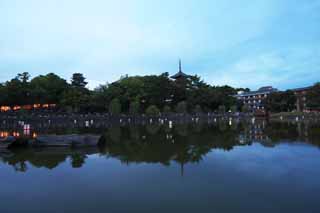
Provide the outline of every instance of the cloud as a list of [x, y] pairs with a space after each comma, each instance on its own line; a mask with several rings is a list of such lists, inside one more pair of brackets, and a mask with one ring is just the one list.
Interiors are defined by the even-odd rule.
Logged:
[[[238, 85], [254, 88], [262, 84], [275, 84], [282, 87], [288, 87], [313, 83], [318, 64], [317, 62], [320, 31], [318, 26], [320, 21], [319, 0], [301, 1], [282, 0], [263, 0], [253, 2], [249, 0], [234, 1], [202, 0], [204, 1], [164, 0], [160, 1], [138, 0], [117, 1], [113, 0], [71, 0], [67, 1], [57, 0], [42, 1], [38, 0], [21, 1], [17, 0], [1, 0], [0, 6], [0, 81], [4, 81], [20, 72], [29, 71], [33, 76], [50, 72], [54, 72], [68, 79], [75, 72], [80, 72], [93, 82], [98, 81], [111, 82], [126, 74], [132, 75], [157, 74], [164, 72], [175, 73], [178, 58], [182, 58], [185, 71], [191, 74], [198, 74], [210, 83]], [[289, 83], [290, 73], [294, 76], [302, 76], [307, 70], [311, 73]], [[291, 50], [299, 47], [299, 50]]]
[[296, 87], [309, 85], [320, 80], [320, 61], [316, 59], [320, 57], [320, 44], [315, 44], [311, 46], [305, 46], [291, 47], [287, 49], [284, 49], [271, 52], [263, 52], [256, 55], [251, 55], [239, 58], [221, 69], [216, 71], [215, 75], [220, 77], [211, 79], [211, 81], [219, 85], [230, 84], [239, 87], [249, 87], [252, 89], [256, 89], [263, 86], [272, 85], [282, 89], [287, 89], [291, 87]]

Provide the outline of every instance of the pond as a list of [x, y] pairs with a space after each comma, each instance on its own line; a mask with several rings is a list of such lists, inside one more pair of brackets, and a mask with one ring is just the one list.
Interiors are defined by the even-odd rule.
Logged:
[[[60, 129], [37, 131], [36, 135], [46, 134], [54, 132], [61, 134], [73, 132], [79, 134], [88, 132], [101, 135], [104, 145], [99, 147], [75, 149], [58, 147], [42, 148], [24, 148], [0, 151], [0, 213], [23, 212], [78, 212], [228, 212], [320, 212], [319, 198], [320, 194], [320, 125], [313, 123], [302, 123], [234, 122], [225, 122], [172, 125], [116, 126], [105, 129]], [[0, 134], [16, 134], [21, 130], [5, 129]]]

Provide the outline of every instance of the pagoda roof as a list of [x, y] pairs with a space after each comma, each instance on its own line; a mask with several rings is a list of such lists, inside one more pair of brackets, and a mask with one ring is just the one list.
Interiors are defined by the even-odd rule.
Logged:
[[179, 70], [177, 74], [176, 72], [176, 74], [171, 76], [171, 78], [176, 79], [182, 78], [186, 78], [191, 77], [183, 72], [182, 73], [182, 69], [181, 60], [179, 60]]
[[173, 75], [170, 77], [174, 79], [183, 78], [187, 78], [190, 76], [181, 71], [180, 71], [174, 75]]

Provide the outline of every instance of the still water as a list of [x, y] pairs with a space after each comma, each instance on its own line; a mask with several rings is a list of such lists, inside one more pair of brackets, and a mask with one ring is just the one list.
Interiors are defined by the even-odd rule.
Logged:
[[[273, 123], [259, 122], [254, 124], [221, 122], [212, 124], [175, 125], [171, 128], [165, 125], [114, 127], [106, 129], [94, 129], [72, 130], [79, 132], [93, 132], [100, 135], [105, 145], [98, 148], [77, 149], [61, 148], [21, 149], [0, 152], [0, 213], [23, 212], [44, 212], [48, 213], [77, 212], [235, 212], [320, 212], [320, 125], [308, 123]], [[55, 130], [61, 134], [61, 130]]]

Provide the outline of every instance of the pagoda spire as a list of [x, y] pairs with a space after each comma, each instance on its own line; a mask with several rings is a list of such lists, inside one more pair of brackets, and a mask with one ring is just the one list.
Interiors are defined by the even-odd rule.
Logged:
[[188, 75], [184, 73], [183, 74], [182, 67], [182, 63], [180, 58], [179, 60], [179, 69], [178, 73], [174, 74], [176, 75], [171, 76], [171, 78], [176, 79], [184, 78], [188, 78], [190, 76]]

